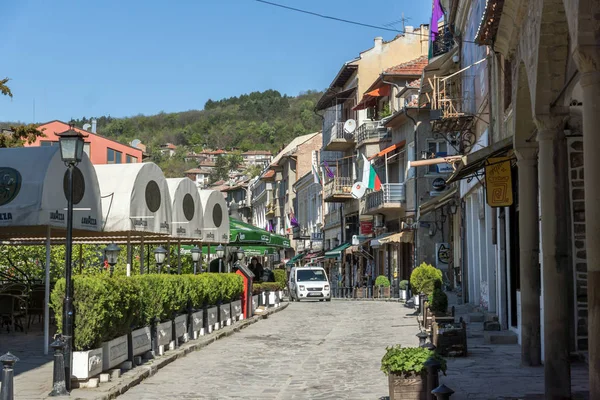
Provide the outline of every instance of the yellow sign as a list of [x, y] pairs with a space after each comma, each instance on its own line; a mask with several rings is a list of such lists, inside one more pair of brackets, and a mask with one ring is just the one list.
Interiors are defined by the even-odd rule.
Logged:
[[513, 202], [512, 175], [510, 157], [499, 157], [497, 158], [489, 158], [485, 167], [486, 195], [487, 204], [491, 207], [504, 207], [511, 206]]

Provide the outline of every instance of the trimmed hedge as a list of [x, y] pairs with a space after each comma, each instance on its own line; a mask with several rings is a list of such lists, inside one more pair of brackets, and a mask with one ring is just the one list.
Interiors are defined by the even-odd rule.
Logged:
[[[163, 321], [172, 318], [174, 314], [186, 312], [188, 305], [197, 310], [204, 305], [215, 305], [220, 301], [227, 302], [239, 299], [243, 289], [243, 278], [236, 274], [221, 274], [205, 273], [198, 275], [175, 275], [157, 274], [141, 275], [129, 277], [85, 276], [80, 275], [73, 278], [75, 319], [74, 346], [75, 350], [87, 350], [100, 347], [102, 342], [127, 334], [131, 329], [150, 325], [155, 318]], [[65, 279], [60, 279], [57, 283], [51, 295], [51, 306], [55, 311], [58, 330], [61, 333], [65, 283]]]
[[411, 274], [410, 281], [411, 286], [415, 294], [422, 293], [426, 294], [428, 296], [432, 294], [436, 286], [436, 282], [442, 283], [442, 271], [429, 264], [423, 263], [421, 265], [413, 270]]
[[390, 287], [390, 283], [389, 279], [386, 276], [382, 275], [378, 275], [375, 281], [375, 286], [379, 287], [380, 286], [386, 287]]
[[252, 287], [252, 291], [253, 295], [256, 295], [266, 291], [275, 291], [282, 290], [286, 287], [279, 282], [264, 282], [262, 283], [253, 283]]
[[284, 289], [287, 285], [287, 273], [285, 269], [275, 269], [273, 271], [275, 278], [275, 282], [279, 283]]

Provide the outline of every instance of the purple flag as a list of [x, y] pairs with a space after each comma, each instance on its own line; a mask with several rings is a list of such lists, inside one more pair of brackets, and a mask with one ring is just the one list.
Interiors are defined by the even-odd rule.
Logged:
[[326, 173], [328, 177], [328, 178], [332, 179], [336, 176], [334, 174], [329, 167], [327, 161], [323, 161], [323, 164], [325, 168]]
[[292, 212], [291, 215], [290, 222], [292, 227], [297, 227], [300, 225]]
[[444, 13], [439, 0], [433, 0], [432, 9], [432, 13], [430, 29], [431, 35], [431, 41], [434, 42], [439, 32], [438, 27], [438, 21], [443, 17]]

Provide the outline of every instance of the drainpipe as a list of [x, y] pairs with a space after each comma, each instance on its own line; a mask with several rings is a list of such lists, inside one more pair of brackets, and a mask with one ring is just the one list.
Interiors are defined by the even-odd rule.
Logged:
[[[414, 152], [414, 156], [416, 160], [417, 154], [417, 136], [418, 122], [412, 117], [408, 113], [406, 107], [403, 107], [403, 111], [407, 118], [409, 118], [413, 122], [414, 126], [413, 132]], [[415, 209], [414, 211], [416, 216], [418, 217], [418, 191], [417, 187], [418, 183], [418, 170], [415, 169], [414, 195]], [[415, 230], [414, 241], [414, 267], [417, 268], [418, 256], [418, 235]], [[414, 219], [417, 220], [417, 218]]]

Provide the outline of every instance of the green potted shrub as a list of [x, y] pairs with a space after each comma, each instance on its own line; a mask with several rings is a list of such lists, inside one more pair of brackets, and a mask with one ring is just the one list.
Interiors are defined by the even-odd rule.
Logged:
[[387, 277], [383, 275], [380, 275], [376, 278], [375, 282], [374, 297], [389, 298], [390, 296], [390, 282]]
[[403, 280], [399, 282], [400, 299], [406, 301], [408, 297], [408, 280]]
[[433, 292], [429, 297], [429, 308], [435, 317], [439, 317], [446, 316], [448, 307], [448, 298], [446, 294], [441, 287], [441, 282], [436, 281], [435, 286]]
[[426, 391], [427, 383], [427, 370], [425, 366], [425, 362], [432, 357], [441, 363], [441, 370], [445, 375], [446, 367], [446, 362], [443, 358], [433, 351], [424, 348], [404, 347], [397, 345], [392, 347], [387, 347], [381, 362], [381, 370], [388, 376], [389, 386], [389, 396], [390, 400], [425, 400], [429, 397]]

